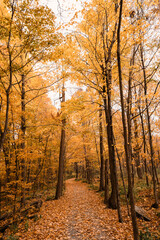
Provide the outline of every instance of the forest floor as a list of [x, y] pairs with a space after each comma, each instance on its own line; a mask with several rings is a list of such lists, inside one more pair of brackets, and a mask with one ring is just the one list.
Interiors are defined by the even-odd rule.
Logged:
[[[88, 185], [84, 183], [75, 181], [74, 179], [70, 179], [66, 181], [66, 189], [64, 194], [59, 200], [55, 200], [44, 202], [40, 211], [38, 220], [36, 221], [30, 220], [26, 222], [19, 226], [19, 231], [15, 234], [15, 238], [17, 236], [19, 240], [54, 240], [58, 239], [65, 240], [69, 239], [78, 240], [92, 240], [107, 239], [105, 240], [120, 239], [118, 240], [127, 239], [125, 240], [133, 239], [132, 234], [132, 227], [130, 218], [127, 215], [126, 207], [122, 207], [123, 223], [119, 223], [117, 217], [117, 210], [107, 209], [103, 202], [103, 200], [98, 192], [88, 189]], [[142, 226], [142, 220], [138, 220], [140, 225]]]

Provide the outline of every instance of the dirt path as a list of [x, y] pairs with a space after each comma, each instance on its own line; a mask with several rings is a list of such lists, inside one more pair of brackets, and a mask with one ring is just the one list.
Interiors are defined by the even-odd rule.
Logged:
[[[100, 198], [99, 194], [94, 191], [88, 189], [86, 184], [80, 182], [76, 182], [72, 179], [67, 181], [66, 186], [66, 190], [64, 196], [59, 200], [50, 201], [44, 203], [40, 212], [41, 218], [37, 221], [30, 224], [28, 231], [22, 231], [18, 233], [20, 240], [52, 240], [56, 239], [67, 240], [71, 239], [76, 240], [95, 240], [104, 239], [108, 240], [115, 239], [132, 239], [131, 227], [126, 218], [125, 222], [122, 224], [118, 223], [117, 218], [117, 214], [116, 210], [107, 209]], [[124, 231], [129, 233], [127, 237]]]
[[98, 205], [99, 200], [95, 194], [91, 191], [88, 190], [84, 184], [80, 184], [80, 183], [75, 184], [73, 180], [68, 181], [68, 195], [70, 198], [70, 205], [68, 209], [68, 233], [69, 239], [81, 240], [82, 238], [87, 239], [109, 239], [107, 232], [107, 228], [104, 228], [103, 223], [99, 214], [100, 207], [105, 208], [102, 204]]

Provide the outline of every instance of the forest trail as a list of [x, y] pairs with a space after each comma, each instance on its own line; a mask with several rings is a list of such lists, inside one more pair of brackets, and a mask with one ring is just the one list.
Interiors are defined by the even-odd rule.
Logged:
[[[40, 212], [41, 218], [37, 221], [32, 223], [29, 227], [28, 232], [22, 231], [18, 234], [21, 240], [52, 240], [56, 239], [67, 240], [71, 239], [76, 240], [95, 240], [104, 239], [108, 240], [117, 239], [132, 239], [132, 233], [130, 223], [128, 226], [128, 219], [123, 223], [119, 223], [117, 219], [117, 211], [115, 210], [107, 209], [99, 195], [99, 194], [92, 190], [89, 190], [86, 184], [79, 182], [74, 181], [74, 179], [66, 180], [66, 190], [64, 195], [59, 200], [49, 201], [44, 203]], [[129, 235], [125, 236], [127, 231]]]

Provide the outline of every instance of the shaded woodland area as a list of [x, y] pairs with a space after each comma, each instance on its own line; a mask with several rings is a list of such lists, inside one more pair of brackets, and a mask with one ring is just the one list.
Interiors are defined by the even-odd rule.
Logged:
[[[21, 1], [17, 0], [0, 1], [0, 222], [1, 239], [18, 239], [13, 234], [15, 229], [22, 222], [38, 220], [38, 213], [44, 201], [59, 200], [65, 191], [65, 180], [72, 178], [88, 183], [90, 188], [95, 189], [99, 192], [107, 208], [117, 210], [117, 222], [124, 223], [124, 210], [130, 216], [133, 232], [133, 239], [159, 239], [158, 230], [153, 229], [160, 216], [159, 208], [160, 192], [159, 184], [160, 168], [160, 79], [160, 45], [159, 38], [160, 4], [158, 0], [150, 1], [146, 0], [128, 1], [95, 0], [83, 2], [81, 10], [76, 11], [68, 24], [57, 24], [54, 12], [48, 7], [36, 1], [28, 0]], [[141, 210], [152, 211], [149, 216], [143, 218], [142, 222], [137, 221], [139, 206]], [[50, 91], [57, 94], [61, 105], [58, 110], [53, 104], [53, 100], [49, 96]], [[76, 89], [71, 98], [67, 101], [67, 92], [69, 88], [69, 80]], [[146, 218], [150, 221], [149, 230], [141, 227]], [[10, 236], [5, 234], [7, 230], [11, 231]], [[69, 33], [62, 34], [67, 27]]]

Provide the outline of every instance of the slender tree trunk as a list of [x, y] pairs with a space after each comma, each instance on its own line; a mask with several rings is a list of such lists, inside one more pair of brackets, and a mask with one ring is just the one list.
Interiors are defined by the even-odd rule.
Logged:
[[[105, 112], [105, 116], [107, 127], [107, 139], [108, 143], [109, 163], [110, 170], [111, 190], [111, 194], [108, 201], [108, 206], [114, 209], [118, 208], [120, 207], [119, 202], [117, 203], [118, 196], [119, 194], [117, 190], [118, 188], [118, 182], [116, 168], [116, 164], [115, 151], [113, 141], [113, 136], [112, 115], [111, 95], [112, 85], [112, 70], [111, 66], [112, 66], [111, 60], [112, 53], [112, 49], [115, 42], [115, 38], [116, 32], [117, 23], [115, 23], [115, 27], [113, 31], [112, 40], [108, 42], [108, 29], [109, 31], [108, 16], [107, 9], [105, 9], [105, 20], [103, 26], [103, 30], [102, 34], [103, 40], [103, 44], [104, 64], [101, 66], [103, 78], [103, 92], [102, 96], [104, 104]], [[115, 13], [116, 15], [117, 8], [115, 5]], [[116, 205], [118, 204], [119, 206]]]
[[100, 191], [104, 190], [104, 163], [103, 148], [103, 133], [102, 118], [102, 107], [100, 107], [99, 112], [99, 131], [100, 147], [100, 161], [101, 159], [100, 166], [100, 185], [99, 189]]
[[[21, 118], [21, 134], [22, 140], [21, 138], [22, 143], [21, 144], [21, 148], [24, 156], [25, 154], [25, 141], [26, 129], [26, 125], [25, 108], [25, 77], [26, 76], [22, 75], [22, 80], [21, 97], [21, 109], [22, 113]], [[21, 175], [22, 181], [21, 198], [21, 208], [25, 203], [25, 185], [24, 187], [26, 180], [26, 170], [25, 161], [25, 157], [23, 156], [21, 159]]]
[[[134, 150], [134, 154], [135, 160], [137, 171], [138, 178], [141, 179], [143, 178], [143, 174], [142, 169], [140, 162], [140, 147], [138, 141], [138, 126], [137, 119], [136, 117], [133, 118], [134, 124], [134, 134], [136, 142], [135, 145]], [[135, 102], [139, 101], [137, 100], [137, 96], [136, 87], [134, 84], [135, 95], [134, 93], [135, 98]], [[137, 115], [137, 108], [135, 111], [135, 116]]]
[[8, 88], [4, 90], [6, 90], [6, 108], [5, 117], [4, 130], [2, 131], [1, 125], [0, 128], [0, 151], [1, 151], [3, 146], [8, 129], [9, 116], [10, 100], [10, 93], [12, 86], [13, 75], [12, 58], [12, 50], [11, 43], [12, 31], [12, 27], [15, 10], [14, 8], [14, 4], [12, 4], [11, 17], [10, 22], [10, 26], [8, 36], [7, 48], [8, 52], [9, 70], [9, 81]]
[[155, 208], [158, 208], [159, 204], [158, 203], [158, 198], [156, 186], [157, 185], [156, 182], [155, 170], [154, 161], [154, 153], [152, 137], [152, 133], [150, 119], [149, 109], [148, 105], [147, 90], [147, 81], [145, 67], [144, 59], [143, 54], [143, 47], [141, 42], [140, 47], [141, 60], [143, 73], [144, 83], [144, 91], [146, 107], [147, 120], [147, 124], [149, 137], [150, 155], [151, 157], [152, 173], [153, 189], [155, 201]]
[[128, 213], [128, 217], [130, 215], [129, 210], [129, 206], [128, 201], [126, 188], [123, 174], [122, 166], [120, 157], [118, 151], [117, 147], [116, 146], [116, 151], [119, 163], [121, 177], [123, 185], [125, 196], [127, 207]]
[[[111, 147], [112, 156], [112, 160], [114, 176], [115, 179], [114, 179], [116, 187], [116, 197], [117, 207], [119, 222], [123, 222], [121, 212], [120, 202], [119, 189], [118, 178], [116, 162], [115, 150], [114, 141], [113, 125], [112, 116], [111, 96], [112, 84], [112, 76], [111, 63], [111, 59], [110, 59], [108, 63], [108, 70], [106, 78], [107, 91], [108, 103], [109, 125], [109, 135]], [[111, 57], [111, 55], [109, 56]], [[109, 200], [110, 202], [110, 199]]]
[[85, 163], [83, 163], [82, 170], [82, 179], [86, 179], [86, 175], [85, 166], [84, 167]]
[[111, 189], [111, 195], [109, 199], [108, 198], [108, 203], [107, 205], [111, 208], [116, 209], [117, 207], [116, 192], [116, 188], [115, 173], [113, 163], [112, 152], [110, 139], [109, 135], [110, 137], [109, 117], [108, 119], [108, 109], [106, 97], [104, 96], [103, 98], [105, 111], [105, 115], [107, 127], [107, 136], [108, 144], [109, 160], [110, 173]]
[[[130, 161], [132, 165], [132, 183], [134, 186], [134, 167], [132, 163], [132, 135], [131, 120], [131, 116], [132, 100], [132, 70], [130, 70], [129, 73], [128, 90], [127, 108], [127, 119], [128, 135], [128, 140], [127, 138], [128, 144], [128, 153], [130, 160]], [[132, 58], [130, 62], [130, 66], [134, 65], [133, 64], [133, 55], [132, 53]], [[128, 186], [128, 197], [130, 193], [130, 188]]]
[[8, 136], [6, 136], [5, 140], [4, 144], [5, 143], [3, 146], [3, 151], [5, 159], [6, 174], [6, 180], [8, 184], [10, 181], [10, 137]]
[[77, 180], [79, 177], [79, 169], [78, 162], [75, 162], [75, 166], [76, 178]]
[[97, 141], [96, 137], [96, 133], [92, 125], [92, 129], [94, 134], [95, 145], [97, 157], [98, 164], [100, 164], [99, 154]]
[[2, 193], [1, 195], [2, 189], [1, 176], [0, 177], [0, 218], [1, 216], [2, 208], [1, 204], [2, 206], [2, 196], [1, 198]]
[[121, 63], [120, 40], [120, 32], [122, 16], [122, 12], [123, 0], [120, 0], [120, 4], [119, 17], [117, 33], [117, 53], [118, 69], [119, 79], [120, 97], [121, 101], [122, 117], [123, 128], [124, 140], [125, 149], [126, 161], [128, 176], [128, 184], [130, 196], [131, 213], [133, 230], [134, 236], [134, 240], [139, 240], [139, 237], [138, 228], [135, 210], [135, 206], [133, 192], [133, 187], [131, 177], [131, 165], [129, 153], [128, 149], [128, 145], [127, 132], [125, 115], [124, 102], [123, 92], [122, 77]]
[[87, 155], [87, 151], [84, 141], [84, 136], [83, 138], [83, 145], [84, 153], [86, 168], [86, 177], [87, 183], [92, 184], [92, 175], [91, 164], [89, 159]]
[[112, 208], [112, 209], [116, 209], [118, 210], [118, 214], [119, 222], [122, 222], [122, 219], [120, 205], [119, 194], [118, 179], [116, 165], [115, 151], [114, 142], [113, 128], [112, 124], [111, 97], [111, 77], [112, 79], [111, 73], [111, 69], [110, 66], [106, 74], [107, 95], [108, 105], [108, 109], [107, 106], [107, 102], [105, 97], [103, 98], [104, 102], [106, 119], [107, 127], [107, 134], [109, 153], [110, 172], [110, 176], [112, 189], [111, 195], [108, 201], [108, 206]]
[[[2, 124], [0, 120], [0, 150], [1, 152], [2, 144], [2, 133], [3, 135], [2, 128]], [[1, 118], [2, 104], [2, 97], [0, 93], [0, 118]], [[1, 80], [1, 75], [0, 78]]]
[[[2, 200], [1, 199], [1, 187], [2, 189], [1, 184], [1, 175], [0, 177], [0, 218], [1, 216], [1, 204]], [[0, 118], [1, 116], [2, 102], [2, 98], [0, 93]], [[0, 140], [2, 136], [1, 122], [0, 120]], [[1, 152], [1, 147], [0, 150]], [[0, 77], [1, 79], [1, 75]]]
[[108, 207], [109, 193], [109, 162], [107, 158], [106, 157], [105, 164], [105, 191], [104, 202]]
[[[62, 121], [61, 138], [60, 146], [59, 161], [58, 175], [58, 179], [57, 183], [55, 199], [59, 199], [62, 195], [63, 191], [63, 186], [64, 174], [64, 170], [65, 154], [65, 132], [66, 120], [64, 116], [61, 117], [63, 117]], [[63, 85], [62, 94], [62, 103], [65, 102], [65, 90]], [[62, 113], [63, 115], [63, 112]]]
[[18, 191], [18, 187], [19, 173], [18, 175], [19, 171], [19, 163], [17, 153], [17, 149], [15, 144], [15, 178], [16, 182], [15, 187], [14, 202], [13, 209], [13, 218], [14, 218], [16, 211], [16, 203]]
[[139, 112], [141, 123], [142, 132], [143, 140], [143, 146], [144, 160], [145, 171], [146, 181], [147, 186], [149, 186], [148, 173], [147, 167], [146, 152], [146, 138], [144, 124], [143, 113], [141, 111], [140, 102], [139, 100], [138, 106]]
[[140, 147], [138, 141], [138, 127], [137, 120], [138, 119], [134, 118], [134, 133], [135, 137], [136, 145], [134, 148], [134, 152], [135, 160], [137, 171], [138, 178], [141, 179], [143, 178], [143, 174], [142, 169], [140, 162]]
[[[0, 138], [0, 151], [3, 147], [3, 146], [6, 136], [8, 130], [9, 114], [10, 101], [10, 97], [11, 83], [9, 87], [6, 91], [6, 98], [7, 98], [6, 102], [6, 106], [5, 121], [4, 130], [2, 131], [1, 127], [0, 130], [1, 128], [0, 133], [1, 131]], [[12, 74], [10, 74], [11, 79], [12, 78]], [[12, 84], [12, 79], [10, 81]]]

